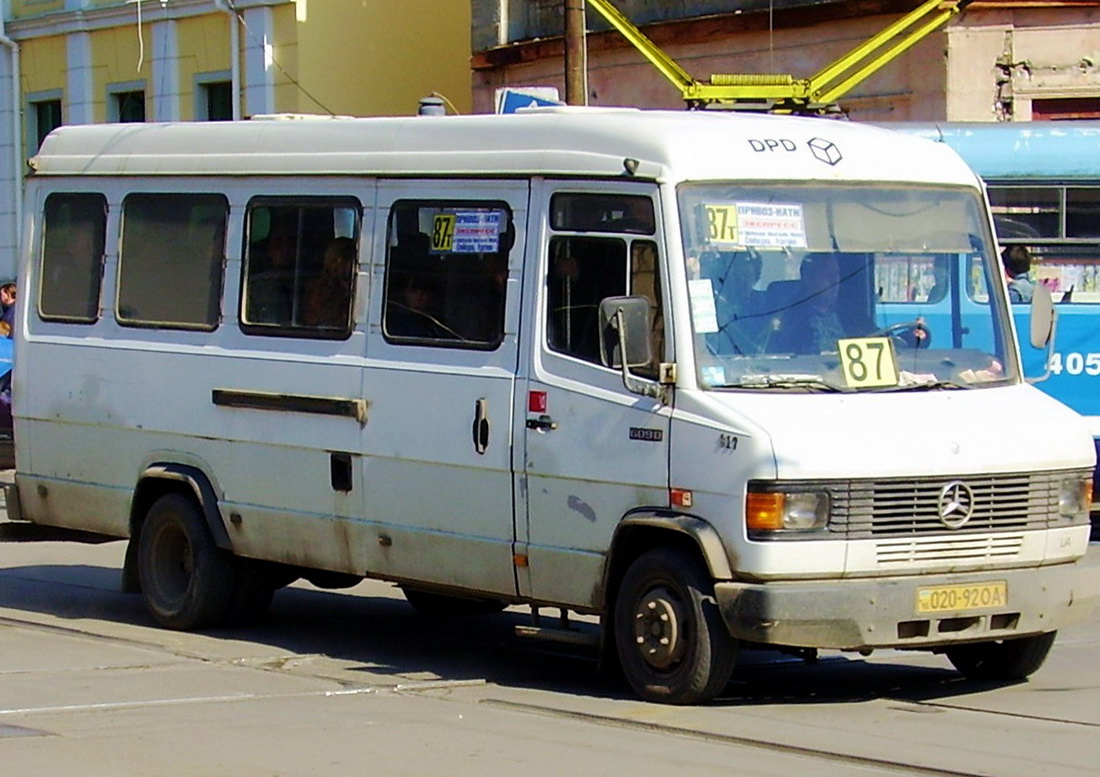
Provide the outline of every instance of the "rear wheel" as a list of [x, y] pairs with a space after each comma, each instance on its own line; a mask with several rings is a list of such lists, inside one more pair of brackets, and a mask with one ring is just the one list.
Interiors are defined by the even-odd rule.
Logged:
[[1032, 636], [960, 645], [946, 649], [945, 653], [950, 662], [969, 679], [982, 680], [1008, 681], [1025, 679], [1042, 666], [1056, 637], [1056, 631]]
[[171, 629], [186, 630], [221, 624], [230, 610], [236, 575], [233, 555], [216, 546], [198, 506], [190, 499], [180, 494], [168, 494], [159, 498], [149, 510], [138, 541], [138, 569], [144, 601], [153, 618], [161, 625]]
[[727, 686], [735, 661], [734, 645], [718, 610], [709, 573], [695, 555], [676, 548], [659, 548], [646, 552], [631, 564], [622, 580], [614, 606], [612, 621], [616, 647], [624, 675], [637, 694], [650, 701], [674, 704], [695, 704], [711, 700]]

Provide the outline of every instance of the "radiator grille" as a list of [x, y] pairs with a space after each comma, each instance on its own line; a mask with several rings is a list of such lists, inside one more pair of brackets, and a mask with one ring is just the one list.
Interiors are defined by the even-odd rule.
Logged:
[[1018, 534], [1002, 534], [1000, 535], [895, 539], [879, 541], [875, 546], [876, 559], [879, 564], [894, 565], [921, 563], [940, 563], [961, 564], [984, 561], [1013, 559], [1023, 545], [1023, 536]]
[[[952, 478], [861, 480], [827, 483], [832, 505], [829, 529], [850, 539], [857, 539], [943, 535], [949, 538], [959, 538], [970, 534], [1007, 533], [1046, 529], [1058, 521], [1058, 499], [1060, 482], [1072, 473], [1041, 472]], [[973, 498], [971, 517], [961, 528], [951, 530], [940, 520], [939, 507], [941, 493], [954, 479], [969, 488]]]

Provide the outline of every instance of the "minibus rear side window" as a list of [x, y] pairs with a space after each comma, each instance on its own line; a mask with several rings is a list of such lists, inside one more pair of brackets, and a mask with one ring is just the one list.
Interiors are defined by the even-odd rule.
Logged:
[[358, 202], [349, 198], [313, 197], [278, 198], [267, 197], [254, 199], [248, 206], [245, 262], [241, 300], [241, 329], [248, 334], [333, 339], [346, 339], [351, 334], [353, 302], [357, 272], [360, 211]]
[[383, 333], [390, 342], [491, 350], [503, 341], [508, 256], [516, 237], [510, 210], [501, 202], [452, 201], [399, 201], [393, 205], [389, 221]]
[[212, 330], [219, 324], [228, 202], [224, 196], [216, 194], [157, 194], [131, 194], [124, 199], [119, 262], [118, 320], [122, 325]]
[[54, 193], [45, 202], [43, 229], [43, 246], [38, 308], [42, 319], [67, 321], [77, 323], [93, 323], [98, 317], [99, 301], [106, 228], [107, 204], [104, 196], [93, 193]]

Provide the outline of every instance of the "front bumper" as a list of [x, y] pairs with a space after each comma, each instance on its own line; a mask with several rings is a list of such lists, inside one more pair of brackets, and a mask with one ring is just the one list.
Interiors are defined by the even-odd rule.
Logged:
[[[929, 648], [967, 641], [1001, 639], [1053, 631], [1087, 618], [1100, 598], [1100, 568], [1078, 563], [1028, 569], [839, 580], [754, 583], [719, 582], [714, 586], [718, 605], [732, 636], [748, 642], [788, 646], [856, 650], [874, 648]], [[932, 586], [972, 585], [1003, 580], [1007, 585], [1007, 603], [1001, 607], [971, 611], [917, 612], [917, 589]]]

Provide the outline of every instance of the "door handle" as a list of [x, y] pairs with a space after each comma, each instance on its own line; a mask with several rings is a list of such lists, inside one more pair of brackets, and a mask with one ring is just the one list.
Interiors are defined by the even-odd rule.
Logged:
[[541, 415], [535, 418], [528, 418], [526, 421], [526, 427], [531, 430], [546, 431], [554, 430], [558, 428], [558, 424], [548, 415]]
[[474, 446], [475, 450], [478, 454], [485, 454], [489, 444], [490, 430], [490, 424], [487, 412], [487, 400], [484, 398], [479, 398], [475, 404], [475, 416], [472, 428]]

